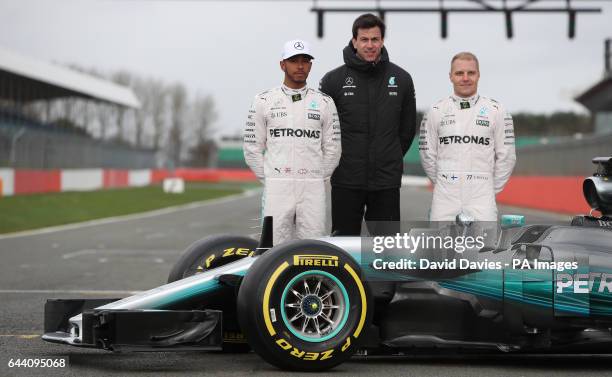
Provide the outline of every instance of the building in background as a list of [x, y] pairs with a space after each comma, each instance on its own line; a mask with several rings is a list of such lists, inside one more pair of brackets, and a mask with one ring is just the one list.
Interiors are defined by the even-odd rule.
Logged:
[[218, 143], [218, 147], [216, 163], [216, 168], [233, 169], [249, 169], [245, 162], [242, 148], [243, 144], [243, 140], [242, 136], [223, 136]]
[[130, 112], [140, 108], [140, 103], [130, 88], [96, 77], [53, 64], [24, 57], [0, 48], [0, 166], [17, 168], [44, 169], [71, 168], [149, 168], [155, 166], [155, 151], [151, 149], [137, 148], [122, 141], [121, 134], [111, 141], [101, 137], [94, 137], [92, 127], [94, 116], [104, 112], [106, 121], [101, 121], [99, 116], [95, 117], [98, 123], [97, 127], [105, 131], [121, 122]]
[[592, 86], [576, 98], [576, 101], [580, 103], [588, 109], [593, 114], [595, 133], [598, 134], [612, 133], [612, 56], [611, 52], [612, 46], [612, 39], [606, 39], [605, 43], [604, 64], [605, 67], [603, 79]]

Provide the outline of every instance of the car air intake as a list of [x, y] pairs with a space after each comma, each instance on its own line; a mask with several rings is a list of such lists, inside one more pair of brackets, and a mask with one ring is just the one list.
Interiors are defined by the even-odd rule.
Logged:
[[592, 208], [601, 212], [603, 216], [609, 217], [612, 216], [612, 157], [597, 157], [592, 160], [597, 166], [597, 170], [593, 176], [586, 178], [583, 184], [583, 191], [585, 199]]

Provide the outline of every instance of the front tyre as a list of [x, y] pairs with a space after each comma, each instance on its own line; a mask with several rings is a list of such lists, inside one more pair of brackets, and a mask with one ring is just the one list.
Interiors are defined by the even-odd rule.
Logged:
[[242, 258], [253, 255], [259, 243], [255, 240], [247, 237], [227, 235], [217, 235], [204, 238], [195, 242], [184, 251], [173, 267], [168, 277], [168, 283], [178, 280], [219, 267]]
[[[186, 249], [173, 267], [168, 277], [168, 283], [211, 270], [251, 255], [255, 252], [258, 242], [253, 239], [241, 236], [223, 235], [217, 235], [204, 238], [195, 242]], [[231, 290], [226, 305], [223, 309], [223, 336], [222, 351], [230, 353], [243, 353], [251, 350], [240, 330], [236, 316], [236, 307], [233, 301], [235, 293]], [[201, 309], [206, 309], [205, 304]]]
[[350, 358], [357, 348], [360, 339], [369, 325], [371, 312], [368, 287], [362, 281], [360, 268], [353, 258], [340, 248], [322, 241], [305, 240], [288, 243], [274, 248], [265, 253], [252, 265], [242, 283], [238, 297], [238, 319], [252, 349], [268, 362], [282, 369], [306, 371], [319, 371], [331, 368]]

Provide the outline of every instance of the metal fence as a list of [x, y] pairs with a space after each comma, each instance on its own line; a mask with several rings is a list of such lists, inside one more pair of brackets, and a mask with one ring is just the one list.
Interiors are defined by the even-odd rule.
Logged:
[[5, 112], [0, 118], [0, 166], [37, 169], [66, 168], [129, 168], [133, 169], [156, 168], [156, 154], [154, 150], [148, 149], [140, 149], [127, 145], [118, 144], [99, 140], [73, 132], [56, 129], [49, 125], [44, 125], [15, 116], [8, 116]]
[[608, 134], [602, 134], [586, 135], [579, 139], [571, 139], [553, 144], [549, 145], [537, 145], [529, 146], [517, 149], [517, 164], [512, 175], [581, 176], [586, 176], [590, 175], [595, 171], [595, 167], [591, 161], [593, 157], [600, 156], [612, 156], [612, 133]]

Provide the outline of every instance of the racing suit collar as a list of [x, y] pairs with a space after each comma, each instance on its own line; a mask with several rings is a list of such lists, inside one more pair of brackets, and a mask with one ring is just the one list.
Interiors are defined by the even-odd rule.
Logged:
[[[467, 98], [460, 97], [454, 94], [450, 96], [457, 109], [466, 109], [474, 107], [480, 98], [480, 96], [477, 92], [475, 95]], [[469, 103], [469, 106], [466, 106], [465, 103]]]
[[286, 95], [291, 96], [298, 94], [302, 95], [302, 97], [307, 93], [308, 87], [309, 86], [305, 85], [301, 88], [297, 89], [290, 88], [282, 83], [281, 88], [282, 90]]
[[362, 59], [356, 54], [356, 50], [353, 46], [350, 40], [348, 44], [343, 50], [343, 56], [345, 64], [350, 67], [360, 71], [366, 72], [370, 72], [375, 70], [389, 61], [389, 56], [385, 46], [383, 46], [379, 60], [376, 62], [368, 62]]

